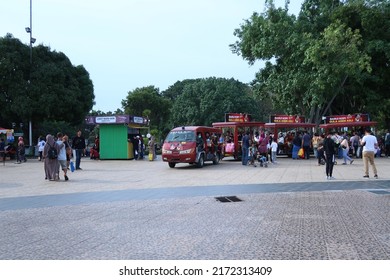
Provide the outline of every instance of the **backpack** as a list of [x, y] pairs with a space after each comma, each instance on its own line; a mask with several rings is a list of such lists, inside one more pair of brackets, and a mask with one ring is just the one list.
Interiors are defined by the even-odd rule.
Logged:
[[51, 146], [49, 145], [51, 144], [48, 144], [50, 148], [49, 147], [48, 154], [48, 158], [51, 159], [57, 159], [58, 157], [57, 148], [56, 150], [55, 145]]

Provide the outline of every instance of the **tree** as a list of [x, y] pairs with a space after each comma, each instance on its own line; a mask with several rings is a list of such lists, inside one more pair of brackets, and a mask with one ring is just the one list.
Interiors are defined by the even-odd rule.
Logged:
[[129, 91], [126, 99], [122, 100], [122, 107], [124, 108], [124, 112], [131, 115], [138, 116], [148, 117], [150, 121], [150, 126], [153, 128], [158, 128], [161, 132], [164, 128], [164, 124], [168, 122], [169, 115], [170, 101], [162, 96], [159, 91], [159, 89], [152, 86], [146, 86], [148, 87], [138, 88], [132, 91]]
[[214, 122], [222, 121], [224, 117], [225, 113], [232, 112], [249, 113], [257, 116], [260, 110], [256, 105], [251, 95], [251, 90], [249, 86], [233, 79], [215, 78], [215, 77], [210, 78], [193, 80], [185, 85], [181, 94], [178, 94], [172, 108], [170, 121], [172, 126], [191, 125], [204, 125], [209, 126]]
[[82, 123], [86, 114], [90, 111], [94, 103], [93, 84], [89, 77], [89, 74], [83, 66], [73, 66], [65, 54], [52, 51], [47, 47], [40, 45], [32, 49], [33, 53], [32, 65], [29, 59], [29, 47], [21, 43], [20, 40], [13, 38], [12, 34], [8, 34], [3, 38], [0, 37], [0, 100], [2, 107], [0, 114], [1, 118], [5, 125], [13, 121], [20, 122], [25, 122], [32, 120], [34, 125], [46, 121], [63, 121], [74, 125]]
[[266, 60], [265, 67], [259, 71], [253, 84], [255, 90], [261, 98], [268, 96], [273, 100], [275, 107], [287, 113], [305, 115], [309, 121], [319, 123], [323, 115], [335, 113], [343, 114], [359, 112], [367, 112], [379, 116], [390, 109], [388, 103], [380, 107], [379, 111], [373, 108], [377, 102], [386, 98], [389, 87], [387, 81], [389, 72], [383, 61], [389, 61], [389, 27], [389, 1], [372, 1], [354, 0], [348, 1], [326, 0], [305, 0], [298, 18], [288, 13], [288, 8], [275, 8], [272, 1], [266, 1], [269, 3], [267, 11], [260, 15], [256, 13], [239, 28], [234, 31], [239, 40], [231, 45], [232, 51], [252, 63], [258, 59]]

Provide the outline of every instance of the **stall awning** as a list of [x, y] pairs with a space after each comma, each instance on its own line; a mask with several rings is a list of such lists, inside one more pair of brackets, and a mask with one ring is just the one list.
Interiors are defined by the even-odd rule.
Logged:
[[369, 121], [365, 122], [342, 122], [334, 123], [320, 124], [319, 127], [326, 130], [337, 128], [350, 127], [366, 127], [377, 126], [377, 122], [373, 121]]
[[312, 128], [316, 126], [315, 124], [311, 123], [286, 123], [281, 122], [279, 123], [266, 123], [265, 126], [267, 128]]

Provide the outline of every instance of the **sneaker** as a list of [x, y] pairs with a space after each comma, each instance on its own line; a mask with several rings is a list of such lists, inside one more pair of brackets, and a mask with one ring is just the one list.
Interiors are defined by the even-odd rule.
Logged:
[[330, 175], [329, 180], [335, 180], [336, 178], [332, 176], [331, 177]]
[[330, 178], [330, 176], [326, 176], [326, 179], [329, 180]]
[[342, 165], [346, 165], [348, 163], [342, 163]]
[[374, 176], [375, 179], [378, 179], [378, 175], [376, 173]]
[[350, 163], [351, 164], [355, 161], [353, 160], [351, 160]]
[[64, 175], [65, 181], [69, 180], [68, 176], [66, 175]]
[[369, 177], [369, 175], [366, 175], [362, 177], [368, 179]]

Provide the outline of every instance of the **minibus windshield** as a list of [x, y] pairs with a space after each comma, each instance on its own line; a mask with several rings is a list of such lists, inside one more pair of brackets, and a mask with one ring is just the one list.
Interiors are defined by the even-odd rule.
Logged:
[[165, 142], [191, 142], [196, 141], [196, 136], [194, 131], [189, 131], [184, 130], [180, 131], [171, 131], [167, 136], [165, 140]]

